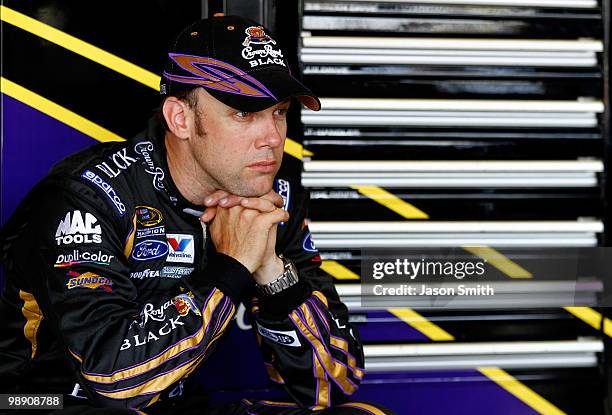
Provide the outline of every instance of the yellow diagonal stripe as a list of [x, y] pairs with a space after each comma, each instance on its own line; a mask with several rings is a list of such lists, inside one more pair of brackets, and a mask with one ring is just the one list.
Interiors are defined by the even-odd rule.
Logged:
[[322, 261], [320, 268], [331, 275], [335, 278], [341, 280], [359, 280], [361, 277], [343, 265], [335, 261], [330, 260]]
[[159, 90], [160, 77], [154, 73], [140, 67], [130, 62], [103, 50], [87, 42], [81, 40], [51, 26], [4, 6], [0, 6], [2, 20], [23, 30], [27, 31], [48, 41], [56, 44], [97, 63], [137, 81], [155, 90]]
[[[602, 316], [599, 312], [589, 307], [582, 307], [568, 306], [563, 308], [573, 315], [591, 326], [597, 330], [601, 330], [601, 326]], [[603, 321], [603, 331], [607, 336], [612, 337], [612, 321], [606, 317]]]
[[464, 246], [463, 249], [485, 260], [490, 264], [511, 278], [532, 278], [534, 275], [498, 251], [490, 247], [484, 246], [472, 247], [468, 246]]
[[[159, 92], [160, 76], [106, 51], [55, 28], [0, 4], [1, 16], [2, 20], [17, 27], [58, 45], [108, 68], [147, 86]], [[285, 152], [301, 160], [303, 155], [312, 156], [311, 152], [303, 149], [302, 145], [288, 138], [285, 143]], [[102, 141], [116, 141], [114, 140], [98, 140]]]
[[438, 326], [428, 320], [415, 311], [409, 308], [389, 308], [388, 311], [403, 321], [424, 334], [434, 341], [452, 341], [456, 339], [453, 336]]
[[309, 151], [304, 149], [301, 144], [287, 137], [285, 141], [284, 150], [286, 153], [302, 161], [303, 156], [309, 156], [313, 154]]
[[124, 139], [116, 134], [53, 102], [3, 77], [0, 80], [0, 88], [1, 92], [35, 109], [95, 139], [100, 142], [119, 141], [124, 141]]
[[351, 187], [367, 197], [408, 219], [428, 219], [429, 217], [427, 214], [409, 203], [406, 202], [389, 192], [377, 186], [363, 186], [355, 185]]
[[479, 367], [478, 370], [483, 374], [495, 382], [510, 393], [519, 399], [539, 413], [545, 415], [564, 415], [565, 413], [536, 393], [502, 369], [494, 367]]

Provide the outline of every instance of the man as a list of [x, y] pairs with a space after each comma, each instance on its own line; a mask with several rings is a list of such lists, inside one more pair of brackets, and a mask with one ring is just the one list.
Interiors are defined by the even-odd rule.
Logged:
[[[293, 96], [313, 111], [321, 108], [317, 97], [292, 77], [278, 44], [261, 25], [236, 17], [216, 17], [191, 24], [173, 42], [160, 90], [164, 97], [158, 119], [151, 120], [147, 131], [124, 143], [100, 144], [61, 161], [29, 194], [2, 232], [2, 252], [7, 281], [1, 304], [3, 320], [1, 343], [3, 392], [63, 393], [72, 413], [95, 413], [95, 407], [139, 409], [147, 413], [245, 414], [249, 413], [302, 414], [321, 409], [326, 413], [383, 413], [372, 405], [347, 402], [363, 376], [363, 351], [357, 334], [348, 323], [346, 307], [340, 302], [331, 280], [318, 271], [320, 261], [304, 222], [307, 197], [299, 183], [279, 172], [286, 131], [286, 113]], [[282, 404], [246, 401], [221, 407], [207, 403], [201, 395], [189, 394], [186, 379], [205, 362], [226, 330], [240, 302], [252, 303], [256, 330], [271, 380], [284, 385], [293, 402]]]

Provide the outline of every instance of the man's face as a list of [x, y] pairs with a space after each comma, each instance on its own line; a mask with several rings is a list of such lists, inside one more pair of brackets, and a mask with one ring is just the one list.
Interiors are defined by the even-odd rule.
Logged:
[[258, 112], [247, 113], [232, 108], [215, 99], [202, 88], [198, 88], [198, 109], [193, 110], [192, 138], [189, 140], [193, 158], [200, 177], [215, 188], [227, 191], [235, 195], [253, 197], [264, 195], [272, 189], [274, 178], [280, 167], [282, 159], [287, 128], [286, 114], [290, 101], [288, 100]]

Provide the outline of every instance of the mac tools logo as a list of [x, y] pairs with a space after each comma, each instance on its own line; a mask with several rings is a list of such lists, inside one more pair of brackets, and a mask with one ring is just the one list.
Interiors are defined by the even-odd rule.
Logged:
[[86, 212], [84, 218], [80, 210], [66, 213], [65, 218], [61, 220], [56, 231], [55, 238], [58, 246], [61, 245], [89, 243], [101, 243], [101, 226], [97, 222], [97, 218], [90, 213]]
[[167, 239], [169, 250], [167, 258], [167, 262], [172, 262], [193, 263], [194, 261], [195, 253], [193, 235], [183, 234], [167, 234]]

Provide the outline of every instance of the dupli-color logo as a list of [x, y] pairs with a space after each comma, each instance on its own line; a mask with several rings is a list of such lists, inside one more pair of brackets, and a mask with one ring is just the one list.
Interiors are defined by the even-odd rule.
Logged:
[[167, 262], [172, 262], [193, 263], [195, 254], [193, 235], [185, 234], [167, 234], [167, 239], [169, 250]]
[[134, 248], [132, 252], [132, 258], [138, 261], [146, 261], [162, 257], [168, 253], [168, 246], [164, 242], [153, 240], [145, 240], [145, 241], [138, 243]]

